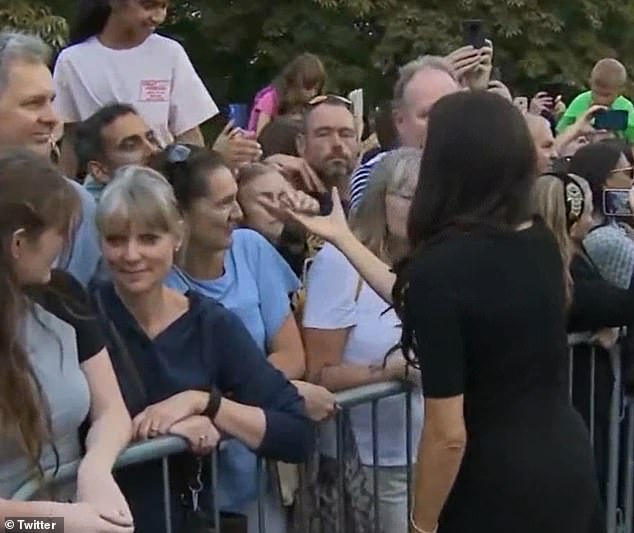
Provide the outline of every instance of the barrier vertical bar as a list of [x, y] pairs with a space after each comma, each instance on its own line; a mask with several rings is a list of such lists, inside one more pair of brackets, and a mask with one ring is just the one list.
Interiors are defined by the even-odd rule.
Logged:
[[257, 462], [257, 475], [258, 497], [258, 529], [259, 533], [265, 533], [266, 529], [265, 522], [265, 514], [264, 503], [263, 498], [266, 492], [265, 480], [264, 471], [263, 464], [264, 466], [264, 460], [258, 457]]
[[169, 461], [167, 457], [163, 457], [162, 462], [163, 488], [164, 508], [165, 517], [166, 533], [172, 533], [171, 499], [170, 486]]
[[574, 347], [570, 346], [568, 350], [569, 358], [569, 380], [568, 384], [569, 392], [569, 396], [572, 402], [573, 396], [573, 389], [574, 367]]
[[589, 414], [589, 424], [590, 438], [594, 447], [595, 439], [595, 422], [596, 382], [596, 348], [591, 346], [590, 361], [590, 391]]
[[372, 468], [373, 482], [374, 514], [374, 533], [380, 533], [380, 520], [379, 497], [379, 477], [378, 436], [378, 409], [378, 400], [373, 400], [371, 406], [371, 426], [372, 436], [373, 458], [373, 464]]
[[214, 450], [211, 456], [211, 478], [212, 496], [213, 508], [214, 526], [216, 530], [220, 533], [222, 533], [220, 527], [220, 512], [218, 504], [218, 454], [217, 450]]
[[624, 475], [625, 493], [624, 511], [625, 529], [626, 533], [632, 533], [632, 523], [634, 519], [634, 407], [631, 397], [628, 402], [627, 415], [627, 431], [626, 450], [627, 455], [624, 464], [625, 471]]
[[336, 419], [336, 448], [338, 472], [338, 483], [339, 497], [337, 519], [337, 533], [346, 533], [345, 528], [345, 490], [344, 469], [345, 467], [343, 443], [343, 416], [341, 412], [338, 412]]
[[606, 487], [606, 508], [607, 514], [606, 521], [608, 533], [616, 533], [617, 529], [618, 501], [619, 473], [620, 445], [620, 428], [621, 408], [623, 400], [622, 391], [621, 352], [618, 344], [609, 351], [613, 380], [610, 402], [609, 414], [608, 457]]
[[411, 441], [412, 437], [412, 410], [411, 406], [412, 394], [412, 390], [409, 386], [405, 394], [406, 396], [406, 454], [407, 478], [407, 520], [411, 516], [412, 510], [412, 445]]

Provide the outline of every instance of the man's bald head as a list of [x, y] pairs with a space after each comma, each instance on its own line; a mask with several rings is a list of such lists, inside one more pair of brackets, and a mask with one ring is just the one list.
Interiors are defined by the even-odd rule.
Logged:
[[554, 137], [549, 123], [544, 117], [532, 114], [525, 114], [527, 124], [535, 145], [537, 160], [537, 165], [539, 174], [545, 173], [551, 170], [552, 162], [558, 155], [556, 150]]
[[617, 60], [612, 58], [604, 58], [597, 62], [592, 71], [590, 83], [592, 92], [592, 99], [594, 104], [600, 105], [611, 106], [615, 99], [621, 94], [625, 87], [627, 80], [627, 71], [623, 64]]

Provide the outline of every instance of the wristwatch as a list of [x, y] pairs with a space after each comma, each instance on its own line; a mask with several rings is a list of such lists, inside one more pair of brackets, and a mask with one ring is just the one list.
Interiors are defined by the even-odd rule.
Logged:
[[212, 386], [209, 390], [209, 401], [203, 413], [203, 415], [209, 418], [213, 423], [215, 419], [220, 408], [221, 402], [223, 397], [220, 391], [216, 387]]

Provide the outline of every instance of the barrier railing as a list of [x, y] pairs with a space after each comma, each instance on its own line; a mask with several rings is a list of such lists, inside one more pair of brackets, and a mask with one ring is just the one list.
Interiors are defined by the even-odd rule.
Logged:
[[598, 472], [606, 509], [606, 528], [608, 533], [631, 532], [632, 520], [627, 518], [628, 509], [632, 508], [632, 481], [628, 482], [632, 475], [632, 458], [634, 451], [634, 433], [631, 438], [632, 444], [623, 443], [622, 438], [633, 431], [634, 416], [624, 417], [628, 403], [624, 394], [621, 351], [619, 342], [607, 351], [593, 344], [589, 335], [575, 335], [569, 337], [569, 393], [573, 404], [585, 419], [594, 449]]
[[[571, 398], [586, 420], [590, 436], [598, 456], [599, 467], [606, 507], [607, 533], [633, 533], [634, 507], [634, 400], [625, 399], [622, 382], [621, 357], [619, 345], [601, 354], [589, 342], [587, 337], [570, 338], [569, 387]], [[336, 459], [338, 463], [337, 484], [340, 495], [345, 491], [343, 441], [343, 412], [361, 405], [370, 405], [371, 415], [372, 462], [371, 471], [374, 506], [373, 533], [382, 533], [379, 499], [379, 485], [381, 473], [379, 466], [379, 425], [378, 406], [383, 399], [404, 394], [407, 471], [407, 486], [412, 487], [412, 414], [411, 410], [412, 386], [402, 382], [388, 382], [350, 389], [336, 394], [337, 401], [342, 410], [336, 416]], [[115, 470], [156, 459], [162, 460], [166, 532], [171, 533], [170, 485], [168, 462], [170, 456], [184, 452], [188, 449], [186, 442], [178, 437], [164, 437], [133, 445], [123, 452], [115, 464]], [[263, 463], [259, 461], [258, 531], [266, 533], [266, 514], [262, 497], [268, 489], [264, 484]], [[58, 484], [74, 480], [77, 472], [78, 462], [60, 466], [54, 477], [48, 472], [44, 480]], [[339, 497], [334, 527], [327, 532], [346, 533], [346, 500]], [[14, 494], [13, 499], [26, 501], [33, 498], [41, 486], [38, 481], [29, 481]], [[609, 384], [598, 384], [607, 369], [610, 374]], [[407, 510], [408, 516], [412, 505], [409, 489], [407, 495]], [[216, 471], [212, 475], [212, 489], [216, 488]], [[213, 515], [218, 525], [218, 509], [213, 509]], [[217, 458], [214, 453], [212, 464], [216, 464]], [[578, 401], [586, 395], [585, 401]]]

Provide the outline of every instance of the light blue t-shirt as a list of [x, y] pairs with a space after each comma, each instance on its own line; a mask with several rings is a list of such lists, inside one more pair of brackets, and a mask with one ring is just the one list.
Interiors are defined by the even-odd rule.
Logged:
[[[172, 271], [166, 282], [169, 287], [184, 292], [192, 290], [217, 300], [230, 310], [237, 314], [264, 353], [269, 353], [269, 345], [291, 312], [289, 296], [300, 288], [299, 280], [274, 247], [261, 235], [249, 229], [234, 230], [232, 247], [225, 254], [224, 273], [221, 277], [211, 280], [194, 279], [176, 268]], [[230, 441], [219, 450], [218, 505], [224, 511], [240, 512], [257, 497], [256, 473], [257, 469], [256, 456], [244, 445], [236, 441]]]
[[270, 243], [258, 233], [248, 229], [238, 229], [233, 232], [233, 242], [231, 248], [225, 254], [224, 266], [225, 272], [220, 278], [209, 280], [198, 280], [192, 278], [180, 270], [174, 269], [165, 283], [170, 287], [180, 291], [194, 290], [206, 296], [213, 298], [238, 315], [262, 350], [267, 353], [271, 342], [291, 312], [289, 295], [297, 291], [300, 286], [299, 280], [285, 261]]
[[96, 209], [96, 204], [92, 195], [78, 183], [73, 180], [69, 180], [81, 198], [82, 208], [82, 218], [81, 223], [74, 237], [68, 256], [60, 259], [58, 263], [58, 267], [70, 273], [86, 287], [96, 272], [101, 258], [101, 253], [95, 221]]

